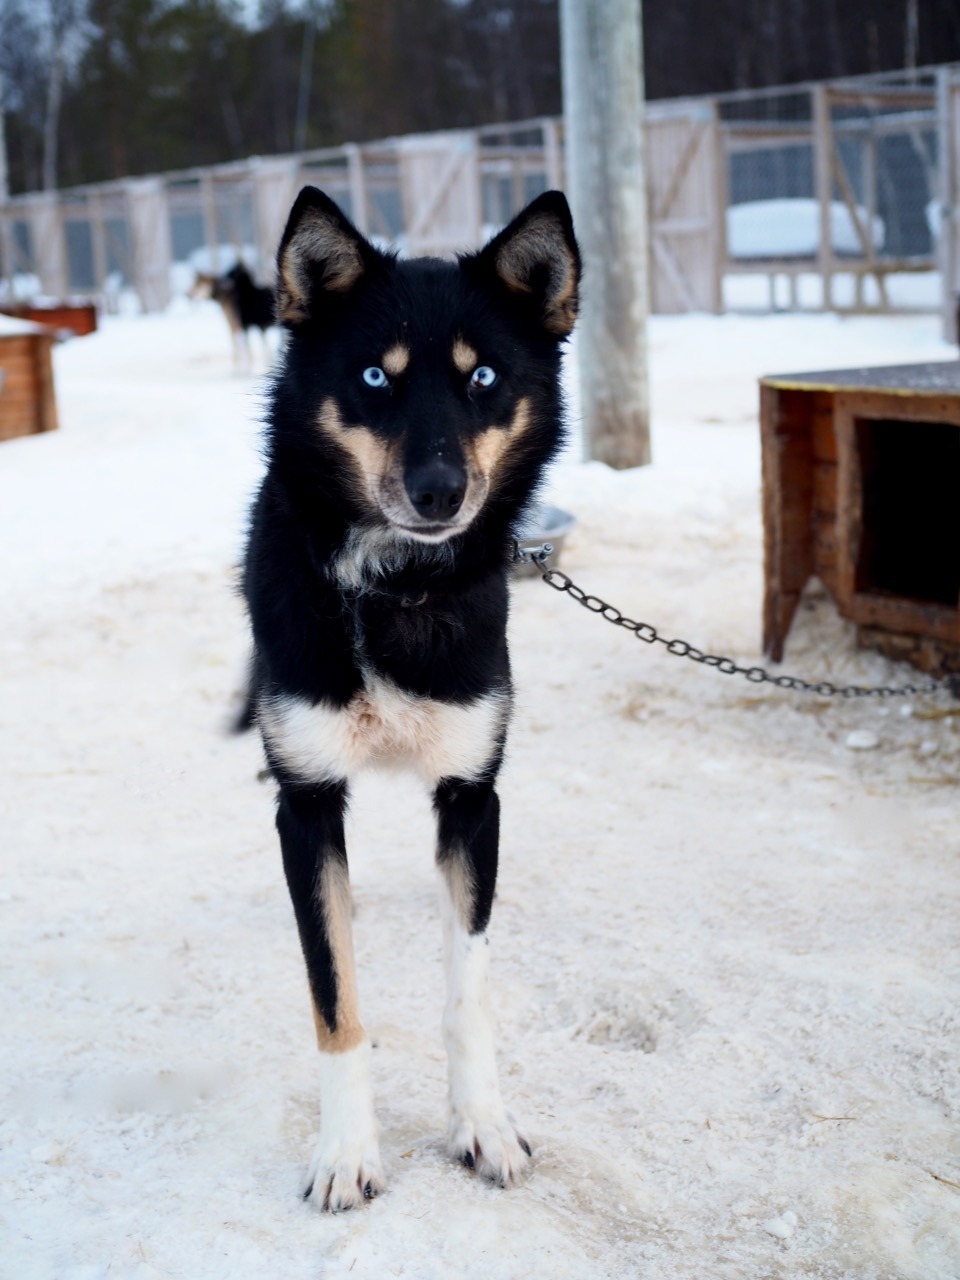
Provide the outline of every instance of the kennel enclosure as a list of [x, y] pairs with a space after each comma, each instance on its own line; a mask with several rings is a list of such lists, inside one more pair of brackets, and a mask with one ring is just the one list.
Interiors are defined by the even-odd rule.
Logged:
[[760, 381], [765, 573], [763, 648], [772, 661], [781, 661], [788, 632], [805, 585], [815, 574], [831, 594], [841, 615], [856, 624], [858, 643], [937, 675], [960, 672], [960, 362], [768, 376]]

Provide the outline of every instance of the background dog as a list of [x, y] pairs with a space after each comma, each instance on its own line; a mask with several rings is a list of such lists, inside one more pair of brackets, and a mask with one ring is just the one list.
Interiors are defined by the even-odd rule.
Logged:
[[251, 368], [250, 330], [257, 327], [265, 337], [266, 332], [277, 323], [274, 289], [257, 285], [243, 263], [238, 263], [229, 271], [219, 277], [208, 273], [198, 273], [190, 293], [193, 298], [211, 298], [220, 305], [230, 328], [233, 345], [234, 363], [237, 368], [247, 369]]
[[513, 700], [506, 632], [512, 536], [561, 439], [560, 350], [576, 319], [580, 261], [566, 200], [556, 191], [540, 196], [482, 250], [451, 263], [427, 259], [401, 261], [374, 248], [321, 191], [305, 187], [294, 205], [279, 248], [277, 313], [290, 335], [272, 391], [267, 434], [267, 472], [253, 510], [243, 583], [254, 636], [253, 700], [270, 768], [279, 786], [277, 826], [310, 985], [320, 1056], [321, 1138], [311, 1163], [306, 1196], [323, 1209], [347, 1209], [384, 1187], [371, 1080], [371, 1045], [359, 1017], [344, 822], [350, 776], [367, 766], [402, 762], [417, 770], [431, 793], [435, 815], [447, 996], [443, 1025], [448, 1058], [450, 1152], [504, 1187], [522, 1175], [531, 1151], [505, 1110], [498, 1083], [487, 984], [487, 928], [498, 870], [499, 802], [495, 789]]

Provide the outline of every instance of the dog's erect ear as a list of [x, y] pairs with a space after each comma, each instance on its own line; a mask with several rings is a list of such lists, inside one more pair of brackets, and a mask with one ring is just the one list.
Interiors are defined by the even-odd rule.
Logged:
[[462, 260], [462, 265], [472, 273], [493, 274], [497, 282], [511, 293], [526, 298], [538, 307], [540, 321], [548, 333], [565, 338], [573, 329], [577, 316], [581, 262], [567, 199], [558, 191], [547, 191], [529, 204], [480, 252]]
[[278, 272], [276, 309], [280, 323], [295, 324], [307, 321], [322, 304], [323, 295], [346, 295], [381, 256], [344, 215], [337, 205], [319, 189], [308, 186], [302, 189], [293, 206], [279, 246], [277, 262]]

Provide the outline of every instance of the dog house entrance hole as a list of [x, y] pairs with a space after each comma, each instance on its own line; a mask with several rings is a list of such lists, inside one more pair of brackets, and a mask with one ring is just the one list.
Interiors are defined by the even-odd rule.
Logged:
[[949, 423], [860, 418], [856, 420], [857, 457], [862, 491], [862, 525], [856, 575], [857, 591], [869, 594], [889, 594], [956, 608], [960, 602], [960, 428]]

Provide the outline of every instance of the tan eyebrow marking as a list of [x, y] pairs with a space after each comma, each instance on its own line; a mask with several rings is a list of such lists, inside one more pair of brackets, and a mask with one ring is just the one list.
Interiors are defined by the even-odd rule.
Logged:
[[386, 351], [382, 359], [382, 367], [386, 373], [392, 377], [396, 377], [403, 373], [409, 364], [410, 356], [410, 349], [402, 344], [397, 343]]
[[479, 359], [478, 352], [461, 338], [457, 338], [454, 342], [452, 352], [453, 363], [459, 371], [464, 374], [472, 373], [477, 366]]

